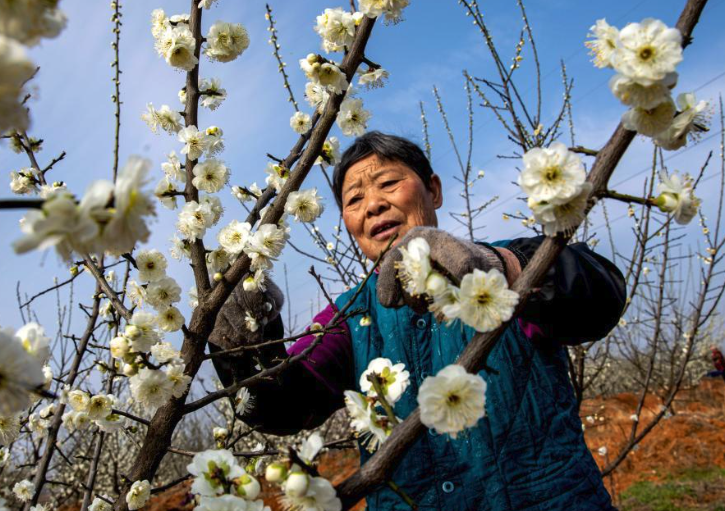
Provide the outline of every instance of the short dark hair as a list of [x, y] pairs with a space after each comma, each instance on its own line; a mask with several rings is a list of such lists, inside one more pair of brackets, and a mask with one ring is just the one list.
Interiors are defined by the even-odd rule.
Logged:
[[369, 155], [374, 154], [382, 161], [398, 161], [409, 167], [420, 177], [426, 188], [430, 188], [431, 177], [434, 173], [429, 161], [425, 154], [418, 145], [405, 138], [376, 131], [370, 131], [359, 137], [344, 151], [339, 162], [335, 167], [333, 175], [333, 194], [338, 205], [342, 210], [342, 188], [345, 175], [351, 166]]

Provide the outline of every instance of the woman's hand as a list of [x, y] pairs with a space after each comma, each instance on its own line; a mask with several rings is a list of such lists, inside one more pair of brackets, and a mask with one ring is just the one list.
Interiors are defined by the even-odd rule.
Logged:
[[[517, 261], [509, 263], [509, 255], [491, 248], [457, 238], [442, 230], [432, 227], [424, 227], [420, 226], [411, 228], [399, 242], [397, 247], [406, 247], [410, 240], [420, 237], [425, 239], [430, 247], [430, 256], [433, 264], [458, 281], [465, 275], [476, 269], [487, 271], [495, 269], [506, 275], [503, 262], [506, 261], [506, 266], [514, 271], [519, 270]], [[402, 260], [402, 255], [399, 248], [395, 248], [386, 255], [381, 264], [377, 285], [378, 300], [384, 307], [399, 307], [407, 305], [418, 311], [426, 305], [421, 299], [412, 297], [405, 293], [397, 276], [396, 263]], [[510, 258], [515, 261], [515, 255]]]

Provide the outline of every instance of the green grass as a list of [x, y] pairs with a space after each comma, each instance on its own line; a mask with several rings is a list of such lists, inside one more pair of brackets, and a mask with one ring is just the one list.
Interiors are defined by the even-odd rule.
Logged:
[[706, 491], [713, 486], [722, 487], [725, 483], [725, 469], [715, 468], [708, 469], [688, 469], [668, 477], [666, 481], [661, 483], [645, 482], [636, 483], [620, 495], [621, 511], [691, 511], [708, 509], [714, 511], [725, 511], [725, 505], [719, 504], [714, 507], [692, 507], [692, 503], [697, 503], [700, 493]]

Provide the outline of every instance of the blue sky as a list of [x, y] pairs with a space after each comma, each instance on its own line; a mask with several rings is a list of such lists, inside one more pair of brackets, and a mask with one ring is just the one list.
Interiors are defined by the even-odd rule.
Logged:
[[[439, 216], [442, 227], [462, 235], [447, 213], [460, 210], [459, 187], [452, 179], [458, 167], [430, 92], [434, 84], [441, 91], [453, 131], [463, 145], [467, 128], [462, 69], [476, 76], [495, 77], [492, 65], [480, 33], [455, 0], [412, 0], [402, 23], [390, 27], [377, 23], [366, 54], [391, 72], [387, 87], [361, 93], [373, 115], [369, 127], [422, 141], [418, 102], [422, 100], [428, 113], [433, 147], [432, 164], [444, 181], [445, 203]], [[111, 177], [113, 133], [111, 22], [108, 1], [65, 0], [60, 4], [70, 18], [68, 27], [57, 40], [48, 40], [30, 53], [41, 70], [36, 80], [37, 94], [32, 103], [32, 135], [45, 139], [41, 165], [64, 149], [69, 156], [47, 177], [67, 182], [80, 195], [92, 180]], [[297, 138], [287, 124], [292, 113], [269, 45], [264, 2], [222, 0], [210, 11], [204, 11], [204, 32], [216, 19], [243, 23], [250, 33], [251, 45], [241, 58], [227, 65], [202, 59], [201, 77], [219, 77], [230, 96], [216, 112], [200, 111], [200, 125], [219, 125], [224, 130], [227, 148], [222, 157], [232, 170], [232, 184], [263, 183], [267, 152], [284, 157]], [[567, 0], [529, 1], [527, 6], [541, 61], [543, 81], [543, 124], [551, 121], [560, 106], [562, 88], [558, 62], [563, 59], [575, 84], [573, 109], [578, 143], [597, 149], [606, 141], [624, 111], [605, 85], [613, 72], [594, 68], [583, 45], [589, 26], [602, 16], [616, 26], [654, 16], [673, 26], [684, 0], [652, 0], [593, 2]], [[168, 151], [181, 149], [174, 137], [152, 134], [140, 119], [146, 103], [178, 105], [177, 94], [185, 76], [169, 67], [155, 53], [149, 27], [150, 10], [161, 6], [169, 14], [186, 12], [188, 2], [165, 0], [154, 2], [126, 2], [121, 46], [122, 100], [121, 162], [134, 153], [152, 159], [155, 179], [161, 177], [160, 165]], [[482, 235], [490, 240], [523, 235], [520, 222], [502, 220], [502, 213], [526, 208], [517, 199], [517, 161], [495, 157], [513, 150], [490, 112], [476, 108], [473, 162], [476, 169], [486, 170], [486, 178], [478, 184], [476, 200], [484, 201], [497, 194], [502, 198], [482, 217]], [[0, 212], [4, 242], [0, 247], [0, 326], [22, 326], [14, 292], [19, 280], [22, 292], [32, 294], [68, 276], [67, 269], [52, 252], [16, 256], [9, 245], [19, 234], [20, 212]], [[725, 86], [725, 37], [718, 21], [725, 18], [725, 0], [710, 0], [681, 66], [677, 92], [696, 90], [698, 96], [715, 102]], [[315, 17], [326, 7], [348, 6], [347, 2], [272, 0], [280, 41], [297, 100], [305, 111], [310, 111], [303, 99], [305, 79], [295, 62], [309, 53], [319, 51], [319, 38], [312, 28]], [[286, 263], [293, 297], [292, 311], [303, 325], [319, 305], [315, 282], [306, 272], [311, 263], [288, 247], [274, 275], [282, 286], [282, 263]], [[484, 13], [505, 59], [510, 59], [522, 22], [514, 1], [484, 2]], [[612, 181], [618, 191], [636, 193], [642, 186], [651, 155], [650, 143], [637, 139], [625, 156]], [[715, 125], [702, 144], [668, 155], [670, 168], [696, 173], [710, 149], [718, 153], [719, 127]], [[160, 208], [149, 245], [166, 252], [174, 229], [176, 213]], [[613, 203], [609, 211], [618, 245], [626, 246], [632, 238], [624, 207]], [[305, 186], [317, 185], [327, 198], [327, 211], [319, 226], [328, 234], [337, 216], [336, 207], [317, 170]], [[0, 170], [7, 180], [9, 172], [28, 165], [25, 158], [0, 145]], [[51, 332], [55, 323], [55, 297], [39, 300], [36, 312]], [[222, 224], [247, 215], [227, 190], [219, 193], [227, 210]], [[194, 283], [187, 266], [172, 262], [170, 272], [186, 291]], [[717, 194], [714, 177], [700, 190], [706, 214], [711, 213]], [[526, 70], [530, 54], [526, 51], [520, 86], [526, 98], [533, 99], [532, 76]], [[78, 280], [76, 296], [87, 297], [93, 283], [85, 276]], [[697, 246], [699, 229], [695, 221], [687, 229], [686, 245]], [[303, 247], [311, 245], [303, 228], [295, 224], [293, 234]], [[719, 164], [716, 158], [707, 175], [714, 176]], [[334, 130], [344, 148], [351, 142]], [[601, 220], [595, 216], [594, 227], [601, 227]], [[12, 195], [6, 187], [0, 196]]]

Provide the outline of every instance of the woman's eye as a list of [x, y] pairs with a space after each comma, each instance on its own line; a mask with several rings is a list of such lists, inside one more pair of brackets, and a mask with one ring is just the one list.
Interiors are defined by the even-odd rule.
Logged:
[[383, 182], [382, 186], [385, 187], [387, 187], [395, 184], [396, 182], [397, 184], [397, 180], [389, 180], [384, 182]]
[[349, 199], [348, 198], [347, 204], [348, 206], [353, 205], [353, 204], [358, 202], [361, 199], [358, 197], [353, 197]]

